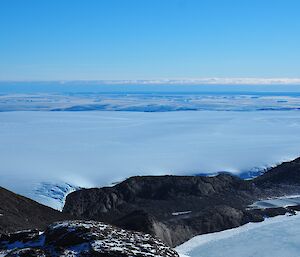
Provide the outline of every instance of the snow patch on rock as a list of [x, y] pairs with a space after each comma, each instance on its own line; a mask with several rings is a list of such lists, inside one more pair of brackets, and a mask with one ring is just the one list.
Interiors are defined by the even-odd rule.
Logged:
[[[176, 251], [165, 245], [162, 241], [147, 234], [139, 232], [129, 231], [96, 221], [84, 221], [77, 220], [73, 221], [67, 221], [57, 222], [51, 225], [40, 235], [38, 231], [32, 232], [22, 232], [23, 237], [14, 234], [6, 236], [7, 238], [0, 242], [0, 253], [13, 253], [13, 256], [27, 256], [33, 252], [39, 256], [72, 256], [76, 257], [83, 256], [94, 256], [98, 255], [110, 257], [120, 256], [125, 257], [179, 257]], [[16, 241], [12, 239], [17, 238]]]

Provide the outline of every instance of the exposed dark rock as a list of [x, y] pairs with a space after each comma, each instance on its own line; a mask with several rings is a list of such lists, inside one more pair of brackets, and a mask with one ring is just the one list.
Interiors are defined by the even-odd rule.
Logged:
[[236, 177], [227, 174], [223, 174], [215, 177], [179, 176], [157, 176], [133, 177], [113, 187], [86, 189], [77, 191], [67, 196], [64, 212], [91, 219], [101, 219], [114, 220], [132, 212], [138, 210], [143, 210], [156, 218], [167, 220], [175, 217], [171, 213], [186, 211], [196, 211], [200, 210], [204, 207], [223, 204], [226, 195], [226, 200], [232, 197], [232, 205], [237, 206], [244, 205], [245, 201], [250, 203], [254, 198], [257, 193], [255, 188], [249, 183]]
[[64, 214], [49, 207], [45, 206], [25, 197], [19, 195], [0, 187], [0, 234], [5, 233], [13, 232], [21, 230], [32, 229], [44, 229], [51, 223], [55, 221], [62, 220], [70, 217], [70, 215]]
[[16, 232], [7, 234], [1, 234], [0, 237], [0, 247], [3, 247], [3, 245], [10, 244], [17, 241], [21, 242], [24, 244], [29, 242], [34, 241], [39, 237], [39, 230], [35, 229], [31, 230], [20, 231]]
[[297, 206], [290, 206], [286, 208], [294, 212], [296, 211], [300, 211], [300, 205], [295, 205]]
[[5, 256], [7, 257], [46, 257], [46, 256], [45, 252], [41, 249], [35, 248], [26, 248], [22, 249], [17, 249], [10, 252]]
[[244, 180], [228, 174], [220, 174], [214, 177], [192, 176], [156, 176], [134, 177], [128, 179], [123, 182], [112, 187], [85, 189], [74, 192], [67, 196], [63, 212], [73, 215], [79, 218], [90, 219], [107, 222], [128, 229], [150, 233], [158, 237], [171, 246], [175, 246], [189, 239], [195, 235], [219, 231], [239, 226], [249, 222], [262, 221], [266, 216], [270, 217], [292, 211], [284, 208], [275, 208], [271, 210], [250, 210], [246, 207], [253, 202], [263, 198], [300, 193], [300, 158], [290, 162], [284, 163], [268, 171], [261, 176], [253, 180]]
[[124, 228], [150, 233], [160, 238], [166, 243], [171, 246], [177, 245], [197, 234], [213, 232], [238, 226], [244, 224], [247, 216], [244, 210], [244, 208], [259, 196], [260, 192], [253, 184], [228, 174], [221, 174], [214, 177], [161, 176], [133, 177], [113, 187], [97, 189], [86, 189], [78, 191], [68, 195], [64, 211], [69, 214], [74, 215], [80, 218], [90, 219], [108, 222]]
[[289, 162], [285, 162], [269, 170], [262, 175], [258, 177], [253, 180], [256, 186], [263, 190], [265, 195], [268, 197], [274, 196], [278, 196], [292, 194], [300, 194], [300, 158], [298, 158]]
[[288, 162], [284, 162], [281, 164], [275, 167], [270, 169], [266, 172], [260, 176], [254, 179], [255, 182], [259, 184], [270, 184], [268, 185], [277, 184], [288, 184], [300, 186], [300, 158], [296, 159]]
[[[160, 240], [155, 238], [150, 235], [139, 232], [128, 231], [123, 229], [102, 223], [93, 221], [76, 221], [74, 220], [55, 223], [49, 226], [44, 233], [40, 235], [34, 240], [23, 245], [19, 240], [6, 245], [2, 250], [6, 250], [9, 256], [13, 256], [17, 257], [24, 256], [79, 256], [122, 257], [179, 257], [176, 251], [163, 244]], [[18, 245], [18, 249], [13, 249], [14, 245]]]
[[153, 224], [155, 221], [154, 217], [142, 210], [138, 210], [130, 213], [119, 219], [114, 222], [116, 226], [122, 227], [126, 229], [148, 233], [152, 233], [153, 231]]
[[293, 208], [288, 207], [288, 208], [281, 207], [278, 207], [274, 208], [258, 209], [254, 209], [250, 211], [248, 211], [252, 213], [253, 214], [255, 214], [261, 217], [268, 218], [274, 217], [280, 215], [284, 215], [288, 213], [288, 214], [293, 215], [295, 214], [295, 210], [294, 212]]

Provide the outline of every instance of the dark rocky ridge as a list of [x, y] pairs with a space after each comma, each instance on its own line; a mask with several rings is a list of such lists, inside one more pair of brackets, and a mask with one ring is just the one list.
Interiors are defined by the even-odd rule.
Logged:
[[62, 220], [70, 217], [71, 216], [66, 214], [55, 210], [51, 208], [38, 203], [32, 200], [14, 193], [1, 187], [0, 188], [0, 233], [7, 233], [27, 229], [45, 229], [51, 222]]
[[262, 189], [266, 195], [271, 196], [279, 196], [287, 194], [298, 194], [300, 191], [299, 189], [300, 185], [300, 157], [294, 160], [289, 162], [285, 162], [269, 170], [262, 175], [254, 179], [256, 186]]
[[215, 177], [185, 177], [175, 176], [133, 177], [111, 188], [91, 189], [87, 189], [78, 191], [69, 195], [64, 208], [64, 212], [82, 218], [104, 221], [125, 228], [150, 233], [160, 238], [166, 243], [171, 246], [175, 246], [198, 234], [213, 232], [239, 226], [253, 220], [262, 220], [262, 217], [253, 214], [244, 210], [246, 206], [254, 201], [262, 193], [253, 184], [230, 175], [226, 174], [222, 174]]
[[284, 163], [267, 171], [264, 175], [252, 180], [244, 180], [228, 174], [221, 174], [215, 177], [185, 176], [156, 176], [134, 177], [128, 179], [123, 182], [112, 187], [85, 189], [74, 192], [67, 196], [66, 202], [63, 212], [84, 219], [90, 219], [107, 222], [128, 229], [147, 232], [158, 237], [171, 246], [175, 246], [189, 239], [195, 235], [219, 231], [239, 226], [251, 221], [262, 221], [264, 216], [289, 211], [294, 211], [277, 208], [265, 211], [250, 210], [246, 207], [255, 201], [265, 198], [300, 193], [300, 158], [293, 161]]

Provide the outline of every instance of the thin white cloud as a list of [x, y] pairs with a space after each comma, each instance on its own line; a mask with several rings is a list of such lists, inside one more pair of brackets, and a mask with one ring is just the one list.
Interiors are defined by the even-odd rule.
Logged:
[[[192, 79], [186, 78], [188, 79], [166, 79], [144, 80], [108, 80], [86, 81], [86, 82], [106, 84], [115, 84], [122, 85], [120, 84], [130, 85], [128, 84], [135, 85], [157, 85], [161, 84], [172, 85], [300, 85], [300, 78], [202, 78]], [[63, 81], [60, 83], [64, 83], [68, 81]]]
[[300, 78], [201, 78], [197, 79], [168, 79], [146, 80], [112, 80], [101, 81], [106, 84], [159, 84], [182, 85], [208, 85], [206, 84], [213, 85], [300, 85]]
[[14, 82], [18, 83], [27, 82], [41, 82], [39, 83], [57, 82], [61, 84], [71, 84], [76, 83], [87, 84], [91, 84], [123, 85], [121, 84], [128, 85], [300, 85], [300, 78], [250, 78], [244, 77], [236, 78], [230, 78], [208, 77], [206, 78], [194, 78], [172, 79], [145, 79], [111, 80], [58, 80], [4, 80], [0, 81], [0, 85], [4, 83]]

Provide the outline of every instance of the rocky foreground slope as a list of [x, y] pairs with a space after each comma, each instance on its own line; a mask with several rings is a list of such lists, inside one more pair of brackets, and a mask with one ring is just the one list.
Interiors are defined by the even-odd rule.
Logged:
[[4, 253], [8, 257], [25, 257], [36, 256], [45, 257], [47, 256], [76, 257], [92, 256], [99, 257], [178, 257], [178, 254], [172, 249], [163, 244], [160, 240], [153, 237], [148, 234], [124, 230], [113, 226], [98, 222], [92, 221], [81, 221], [76, 220], [70, 221], [58, 222], [51, 225], [41, 234], [37, 231], [22, 232], [0, 236], [0, 253]]
[[288, 211], [294, 211], [280, 208], [265, 210], [250, 210], [246, 208], [254, 201], [265, 198], [300, 193], [300, 158], [293, 161], [285, 163], [271, 169], [261, 176], [253, 180], [244, 180], [228, 174], [221, 174], [214, 177], [162, 176], [132, 177], [113, 187], [85, 189], [74, 192], [67, 196], [63, 212], [79, 218], [90, 219], [107, 222], [128, 229], [149, 233], [159, 238], [170, 246], [175, 246], [187, 240], [196, 235], [218, 231], [239, 226], [251, 221], [262, 221], [266, 215], [271, 216], [282, 214]]
[[36, 228], [37, 229], [44, 229], [52, 222], [62, 220], [67, 218], [70, 216], [59, 212], [25, 197], [19, 195], [0, 187], [0, 234], [5, 233], [12, 232], [20, 230]]

